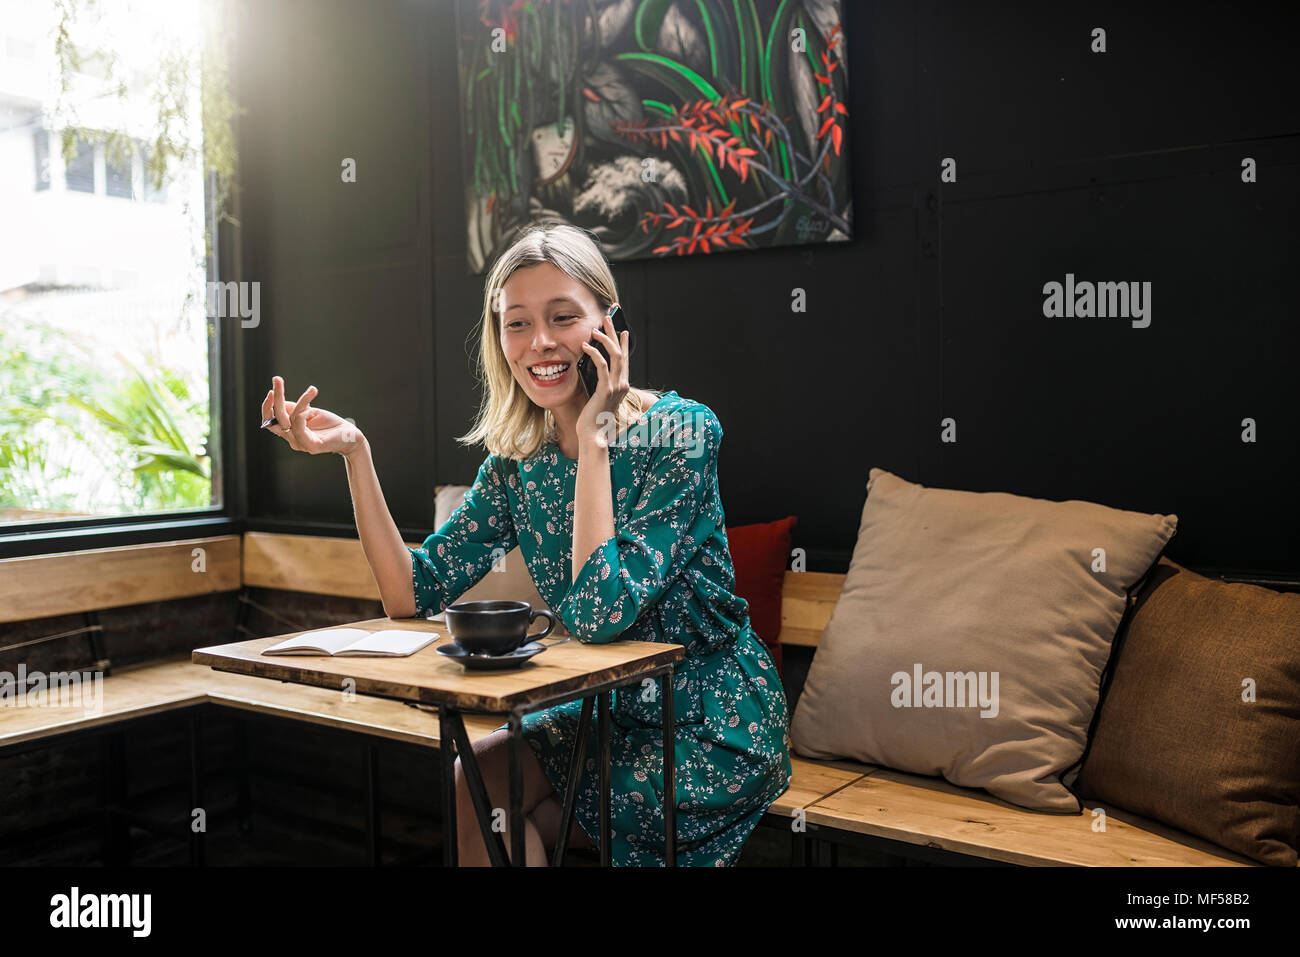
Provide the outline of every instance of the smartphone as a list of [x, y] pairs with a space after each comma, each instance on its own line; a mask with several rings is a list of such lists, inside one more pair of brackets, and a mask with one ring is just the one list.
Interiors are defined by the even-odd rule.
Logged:
[[[577, 369], [580, 379], [589, 398], [594, 392], [598, 384], [598, 369], [589, 355], [584, 351], [582, 357], [578, 360]], [[614, 330], [614, 336], [617, 340], [623, 331], [628, 329], [623, 311], [618, 304], [614, 304], [606, 315], [611, 316]], [[591, 342], [608, 364], [609, 356], [603, 344], [593, 335]], [[629, 334], [629, 355], [631, 350], [631, 338]], [[604, 332], [604, 323], [602, 322], [600, 331]]]

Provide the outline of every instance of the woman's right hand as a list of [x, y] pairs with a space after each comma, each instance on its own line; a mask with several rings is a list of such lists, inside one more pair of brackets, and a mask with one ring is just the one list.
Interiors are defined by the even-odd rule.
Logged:
[[316, 454], [332, 452], [346, 456], [365, 445], [364, 437], [354, 424], [326, 410], [311, 407], [310, 402], [317, 394], [315, 387], [311, 385], [296, 402], [286, 402], [284, 396], [284, 381], [280, 376], [273, 376], [273, 384], [261, 405], [262, 420], [274, 417], [275, 421], [265, 429], [285, 439], [294, 450]]

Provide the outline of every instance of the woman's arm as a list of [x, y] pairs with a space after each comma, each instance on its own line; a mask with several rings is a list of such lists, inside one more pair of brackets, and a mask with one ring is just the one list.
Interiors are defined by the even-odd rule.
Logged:
[[586, 561], [596, 549], [615, 534], [613, 511], [609, 451], [603, 440], [593, 436], [583, 440], [580, 446], [575, 487], [575, 502], [573, 532], [572, 577], [576, 582]]
[[406, 547], [386, 505], [373, 464], [369, 442], [352, 423], [327, 410], [311, 408], [310, 402], [317, 392], [313, 385], [294, 404], [284, 401], [282, 377], [276, 376], [262, 406], [262, 416], [275, 418], [266, 428], [287, 441], [294, 450], [318, 454], [330, 451], [344, 456], [356, 523], [366, 558], [378, 587], [386, 616], [392, 618], [417, 617], [429, 610], [439, 611], [482, 578], [489, 568], [518, 545], [506, 485], [516, 483], [514, 475], [505, 475], [495, 455], [488, 455], [461, 507], [417, 549]]
[[354, 424], [327, 410], [311, 407], [311, 401], [318, 394], [315, 386], [309, 386], [296, 403], [284, 399], [284, 380], [275, 375], [261, 408], [262, 417], [275, 420], [267, 428], [274, 434], [284, 438], [294, 450], [312, 454], [339, 453], [345, 460], [357, 526], [365, 554], [380, 592], [386, 614], [390, 617], [411, 617], [416, 610], [411, 558], [389, 513], [374, 469], [368, 442]]
[[408, 572], [414, 589], [415, 615], [419, 617], [431, 612], [440, 612], [480, 580], [494, 567], [504, 570], [504, 558], [518, 546], [509, 489], [518, 485], [518, 474], [498, 456], [490, 453], [480, 467], [474, 482], [466, 492], [462, 503], [440, 527], [425, 539], [420, 547], [407, 549]]
[[385, 613], [390, 619], [415, 617], [416, 601], [412, 576], [411, 556], [387, 507], [373, 463], [370, 446], [364, 436], [359, 436], [355, 448], [343, 454], [345, 462], [356, 522], [363, 549], [375, 580], [379, 588]]
[[609, 454], [605, 429], [596, 427], [606, 419], [614, 417], [630, 387], [626, 360], [629, 331], [615, 332], [612, 317], [607, 313], [600, 328], [593, 330], [593, 336], [600, 339], [609, 356], [608, 362], [590, 341], [582, 346], [598, 369], [598, 386], [585, 405], [578, 421], [579, 452], [575, 488], [575, 503], [572, 542], [572, 576], [575, 583], [580, 579], [582, 570], [594, 552], [615, 535], [613, 512]]
[[[688, 438], [682, 430], [689, 425], [673, 423], [659, 433], [662, 447], [652, 450], [650, 467], [636, 502], [621, 527], [615, 529], [611, 521], [603, 533], [593, 530], [601, 512], [612, 507], [607, 457], [602, 472], [594, 455], [587, 488], [604, 487], [575, 502], [575, 577], [567, 595], [552, 609], [569, 633], [585, 643], [609, 643], [641, 616], [644, 609], [658, 601], [670, 585], [716, 531], [720, 512], [713, 509], [717, 493], [717, 462], [723, 429], [712, 411], [700, 405], [699, 432]], [[587, 523], [580, 543], [577, 525], [579, 511]]]

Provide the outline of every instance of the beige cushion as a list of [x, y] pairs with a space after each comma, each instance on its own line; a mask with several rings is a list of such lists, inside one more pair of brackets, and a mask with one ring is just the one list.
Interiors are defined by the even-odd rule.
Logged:
[[[538, 593], [518, 545], [504, 556], [499, 566], [503, 570], [490, 569], [481, 580], [456, 599], [457, 601], [502, 600], [525, 601], [535, 608], [550, 608]], [[440, 529], [463, 502], [469, 485], [445, 485], [438, 488], [436, 495], [435, 529]], [[530, 631], [539, 632], [543, 630], [544, 621], [534, 621]], [[563, 625], [557, 623], [556, 633], [566, 633]], [[444, 620], [442, 614], [432, 616], [434, 620]]]
[[[1078, 812], [1081, 806], [1061, 779], [1081, 758], [1113, 641], [1130, 590], [1150, 570], [1176, 528], [1177, 517], [1129, 512], [1081, 501], [1055, 502], [1006, 494], [930, 489], [872, 468], [855, 549], [843, 589], [814, 658], [790, 728], [793, 750], [815, 759], [849, 758], [920, 774], [939, 775], [960, 786], [983, 788], [1008, 802], [1043, 811]], [[1104, 572], [1100, 568], [1094, 549], [1104, 549]]]

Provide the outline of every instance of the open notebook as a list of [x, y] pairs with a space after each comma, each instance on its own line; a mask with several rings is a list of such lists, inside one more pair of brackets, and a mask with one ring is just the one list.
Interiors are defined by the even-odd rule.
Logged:
[[440, 635], [436, 632], [412, 631], [392, 629], [370, 632], [355, 628], [337, 628], [307, 633], [285, 640], [262, 651], [262, 655], [308, 655], [402, 657], [411, 655], [439, 639]]

